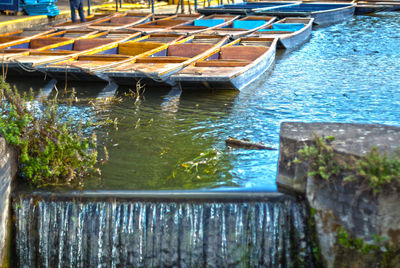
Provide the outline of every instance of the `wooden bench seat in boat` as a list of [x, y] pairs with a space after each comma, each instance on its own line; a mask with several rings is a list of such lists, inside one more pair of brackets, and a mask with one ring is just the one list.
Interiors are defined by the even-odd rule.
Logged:
[[144, 19], [140, 17], [114, 17], [110, 19], [110, 22], [97, 23], [92, 25], [93, 26], [100, 26], [104, 27], [117, 26], [121, 26], [127, 24], [133, 24], [133, 23], [142, 19]]
[[216, 44], [221, 40], [220, 37], [216, 36], [203, 35], [199, 36], [195, 36], [198, 38], [194, 38], [192, 41], [192, 45], [194, 43], [203, 43]]
[[75, 51], [67, 50], [49, 50], [45, 51], [34, 51], [30, 52], [30, 55], [38, 55], [36, 56], [45, 55], [52, 55], [56, 56], [61, 55], [68, 55], [76, 53]]
[[241, 46], [257, 46], [268, 47], [272, 45], [273, 41], [273, 39], [272, 38], [252, 37], [248, 37], [244, 39], [246, 40], [242, 40], [241, 42]]
[[114, 17], [110, 19], [110, 21], [109, 25], [115, 25], [128, 24], [144, 19], [141, 17], [134, 17], [128, 16], [124, 16], [122, 17]]
[[36, 38], [31, 40], [30, 43], [30, 48], [32, 49], [36, 49], [50, 45], [68, 41], [72, 40], [70, 38], [60, 37], [47, 37], [49, 38], [43, 37], [45, 38]]
[[181, 26], [178, 26], [171, 29], [174, 30], [199, 30], [208, 28], [209, 27], [201, 26], [185, 25]]
[[0, 39], [0, 43], [5, 43], [21, 39], [25, 38], [21, 36], [1, 36]]
[[231, 60], [227, 59], [229, 60], [210, 60], [197, 62], [195, 65], [197, 67], [242, 67], [247, 65], [252, 62], [251, 61], [245, 60]]
[[130, 56], [117, 54], [97, 54], [95, 55], [82, 55], [78, 57], [78, 60], [81, 61], [118, 61], [130, 58]]
[[15, 48], [11, 49], [2, 49], [1, 48], [0, 53], [19, 53], [29, 51], [29, 49], [23, 48]]
[[167, 54], [169, 56], [174, 56], [191, 58], [196, 56], [200, 54], [213, 47], [213, 44], [190, 43], [189, 43], [182, 43], [184, 44], [171, 45], [169, 46]]
[[[134, 31], [127, 31], [121, 30], [118, 30], [114, 31], [110, 31], [106, 33], [106, 34], [101, 37], [105, 38], [120, 39], [121, 39], [129, 36], [135, 33]], [[138, 37], [140, 34], [140, 32], [137, 32]]]
[[160, 43], [146, 42], [139, 42], [129, 41], [131, 42], [126, 42], [119, 44], [118, 48], [119, 52], [119, 54], [126, 55], [135, 56], [156, 48], [161, 47], [164, 45]]
[[82, 51], [93, 48], [110, 43], [117, 41], [115, 39], [107, 38], [94, 38], [92, 39], [84, 39], [76, 40], [74, 43], [73, 50], [76, 51]]
[[150, 24], [143, 24], [132, 27], [133, 28], [137, 28], [135, 27], [142, 28], [149, 28], [166, 27], [170, 27], [188, 22], [185, 20], [176, 19], [172, 19], [170, 20], [164, 20], [153, 22]]
[[225, 59], [232, 60], [238, 60], [253, 61], [259, 57], [269, 49], [268, 47], [254, 46], [231, 46], [229, 47], [222, 47], [220, 51], [220, 59], [225, 60]]
[[146, 42], [151, 42], [164, 43], [168, 43], [178, 38], [177, 37], [176, 35], [172, 36], [150, 36], [147, 40], [146, 38]]
[[267, 31], [263, 31], [259, 30], [261, 31], [257, 32], [257, 34], [269, 34], [267, 35], [274, 34], [290, 34], [294, 32], [290, 31], [276, 30]]
[[180, 63], [190, 59], [191, 58], [185, 57], [179, 57], [169, 56], [165, 56], [163, 57], [150, 57], [138, 58], [136, 61], [136, 63]]

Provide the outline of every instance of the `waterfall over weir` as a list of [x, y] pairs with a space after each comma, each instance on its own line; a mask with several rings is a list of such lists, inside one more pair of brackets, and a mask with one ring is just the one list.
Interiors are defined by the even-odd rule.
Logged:
[[313, 267], [307, 223], [307, 209], [305, 204], [285, 195], [277, 194], [273, 197], [254, 200], [164, 200], [142, 200], [114, 197], [100, 199], [51, 195], [18, 194], [14, 199], [13, 208], [15, 213], [16, 245], [16, 260], [18, 267], [300, 267]]

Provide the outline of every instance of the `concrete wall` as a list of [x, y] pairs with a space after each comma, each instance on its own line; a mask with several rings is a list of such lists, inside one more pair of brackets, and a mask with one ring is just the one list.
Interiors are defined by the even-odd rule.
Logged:
[[[400, 147], [400, 128], [396, 127], [381, 125], [325, 123], [283, 123], [281, 127], [280, 142], [279, 172], [277, 182], [280, 189], [293, 191], [304, 195], [310, 206], [315, 212], [314, 217], [317, 235], [323, 260], [326, 267], [386, 267], [379, 263], [378, 257], [373, 251], [367, 254], [354, 250], [344, 249], [337, 240], [339, 227], [343, 227], [352, 238], [359, 238], [368, 243], [375, 243], [374, 236], [387, 237], [391, 246], [398, 247], [400, 242], [400, 197], [400, 190], [398, 186], [388, 187], [380, 192], [375, 193], [359, 183], [344, 183], [343, 178], [349, 174], [340, 174], [328, 180], [324, 180], [320, 178], [308, 177], [308, 164], [294, 164], [293, 161], [296, 157], [299, 149], [313, 143], [314, 135], [335, 137], [332, 146], [336, 154], [335, 160], [342, 164], [347, 163], [366, 154], [373, 147], [377, 147], [380, 152], [386, 152], [390, 155]], [[400, 256], [394, 256], [389, 260], [388, 267], [400, 267]]]
[[10, 236], [9, 238], [10, 210], [10, 201], [12, 186], [12, 178], [15, 176], [17, 167], [16, 162], [16, 156], [15, 151], [8, 146], [5, 141], [1, 136], [0, 139], [0, 267], [6, 267], [8, 263], [8, 247]]
[[0, 34], [5, 33], [12, 32], [20, 30], [27, 28], [31, 28], [36, 26], [50, 24], [52, 23], [64, 21], [70, 18], [70, 14], [68, 13], [63, 12], [63, 13], [55, 17], [50, 17], [43, 15], [38, 16], [26, 17], [21, 18], [7, 21], [4, 21], [0, 22]]

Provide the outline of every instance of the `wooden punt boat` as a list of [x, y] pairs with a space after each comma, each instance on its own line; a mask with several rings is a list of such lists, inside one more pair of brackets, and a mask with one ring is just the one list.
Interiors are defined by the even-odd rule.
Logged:
[[[66, 79], [76, 81], [84, 80], [97, 81], [108, 80], [103, 78], [95, 72], [101, 73], [101, 70], [135, 60], [135, 58], [144, 57], [149, 55], [156, 56], [166, 50], [168, 45], [183, 42], [185, 42], [183, 35], [179, 35], [159, 33], [149, 34], [131, 41], [120, 43], [117, 45], [93, 52], [81, 54], [77, 57], [53, 64], [38, 67], [39, 71], [46, 73], [52, 77], [61, 80]], [[187, 41], [191, 38], [186, 37]]]
[[230, 25], [233, 21], [239, 18], [239, 16], [235, 15], [214, 14], [209, 16], [203, 17], [195, 20], [189, 23], [182, 25], [172, 27], [167, 31], [170, 32], [180, 34], [197, 34], [205, 31]]
[[323, 3], [325, 4], [317, 3], [302, 3], [300, 4], [290, 5], [286, 6], [269, 8], [264, 8], [253, 10], [256, 14], [260, 14], [272, 16], [283, 17], [309, 17], [314, 18], [314, 23], [318, 25], [327, 25], [343, 21], [353, 16], [354, 14], [356, 3]]
[[54, 29], [49, 29], [45, 30], [22, 30], [14, 32], [6, 33], [0, 35], [0, 49], [14, 45], [20, 44], [35, 38], [47, 35], [57, 31]]
[[133, 26], [139, 24], [149, 22], [152, 20], [153, 16], [152, 14], [142, 13], [125, 13], [120, 16], [116, 16], [108, 18], [106, 21], [98, 22], [90, 24], [88, 27], [92, 29], [109, 31], [112, 30], [118, 30], [124, 28]]
[[15, 42], [10, 45], [5, 45], [1, 46], [0, 53], [1, 60], [3, 64], [8, 63], [10, 59], [16, 57], [24, 55], [28, 55], [32, 50], [45, 50], [50, 49], [54, 46], [66, 45], [70, 44], [79, 39], [92, 38], [98, 37], [106, 33], [99, 33], [98, 31], [90, 30], [69, 30], [67, 31], [59, 31], [50, 33], [46, 35], [35, 38], [28, 39], [17, 42]]
[[52, 26], [53, 28], [62, 29], [69, 29], [81, 27], [85, 27], [91, 24], [96, 23], [103, 22], [108, 20], [113, 17], [116, 17], [121, 16], [121, 13], [115, 13], [113, 14], [96, 14], [90, 15], [85, 17], [86, 22], [81, 22], [79, 21], [74, 23], [70, 20], [62, 23], [56, 24]]
[[193, 21], [197, 19], [199, 19], [204, 16], [203, 15], [195, 14], [179, 14], [181, 15], [176, 15], [153, 21], [141, 24], [126, 28], [127, 29], [136, 31], [140, 31], [147, 34], [157, 32], [164, 31], [175, 26], [189, 24]]
[[242, 36], [247, 35], [253, 32], [266, 27], [272, 23], [277, 17], [263, 16], [247, 16], [241, 19], [235, 20], [231, 22], [227, 25], [223, 27], [220, 27], [209, 30], [204, 31], [203, 34], [221, 35], [223, 36], [228, 35], [232, 37], [232, 38], [236, 38]]
[[142, 81], [148, 86], [170, 86], [174, 84], [169, 78], [172, 75], [188, 65], [212, 54], [225, 44], [229, 38], [228, 36], [223, 37], [203, 35], [198, 35], [194, 36], [189, 36], [189, 40], [183, 43], [170, 45], [164, 50], [159, 52], [155, 55], [137, 58], [133, 61], [116, 67], [105, 70], [104, 74], [111, 78], [115, 82], [120, 85], [125, 85], [134, 86], [137, 81]]
[[219, 50], [211, 54], [194, 64], [187, 67], [175, 74], [171, 76], [172, 80], [180, 84], [181, 88], [187, 88], [196, 89], [200, 88], [213, 89], [233, 89], [240, 90], [254, 81], [270, 68], [274, 62], [276, 50], [277, 38], [268, 38], [248, 37], [246, 38], [240, 38], [224, 46]]
[[84, 53], [94, 53], [99, 50], [101, 50], [115, 46], [122, 42], [134, 39], [140, 36], [139, 32], [134, 33], [130, 32], [126, 32], [124, 36], [120, 33], [115, 36], [106, 32], [91, 38], [78, 39], [71, 42], [58, 43], [54, 45], [48, 46], [44, 49], [32, 50], [26, 55], [11, 58], [7, 63], [7, 65], [10, 75], [23, 74], [28, 73], [35, 76], [39, 70], [35, 66], [66, 60], [70, 58], [75, 58]]
[[300, 3], [299, 2], [289, 1], [284, 2], [276, 1], [258, 1], [252, 2], [245, 2], [230, 4], [226, 4], [200, 8], [198, 10], [199, 13], [207, 15], [212, 14], [233, 14], [246, 15], [251, 14], [253, 9], [261, 8], [274, 7], [285, 5]]
[[312, 26], [314, 19], [312, 18], [285, 18], [281, 20], [255, 32], [249, 36], [254, 36], [268, 38], [279, 38], [278, 46], [286, 49], [290, 49], [298, 46], [302, 44], [308, 40], [311, 36]]

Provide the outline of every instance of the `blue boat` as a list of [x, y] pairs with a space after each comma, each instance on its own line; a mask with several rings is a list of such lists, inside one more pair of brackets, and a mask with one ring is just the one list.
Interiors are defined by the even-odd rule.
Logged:
[[278, 46], [282, 48], [289, 49], [295, 48], [304, 43], [310, 38], [312, 29], [312, 25], [314, 20], [313, 18], [285, 18], [264, 28], [254, 32], [251, 36], [254, 36], [268, 38], [278, 38], [279, 40]]
[[261, 14], [266, 15], [280, 17], [309, 17], [314, 18], [314, 24], [321, 25], [326, 25], [335, 23], [343, 21], [350, 18], [354, 15], [355, 7], [356, 6], [354, 3], [346, 4], [337, 4], [331, 3], [327, 4], [313, 3], [300, 3], [302, 4], [297, 4], [282, 6], [253, 9], [252, 11], [257, 14]]
[[222, 27], [215, 28], [202, 32], [202, 34], [218, 35], [223, 36], [228, 35], [234, 38], [238, 38], [238, 37], [247, 35], [253, 32], [264, 28], [271, 24], [277, 18], [268, 16], [247, 16], [243, 18], [235, 20], [228, 24]]
[[299, 2], [290, 1], [284, 2], [270, 2], [264, 1], [266, 2], [246, 2], [231, 4], [227, 4], [208, 7], [200, 8], [197, 10], [199, 13], [207, 15], [212, 14], [238, 14], [243, 15], [252, 14], [254, 9], [274, 7], [299, 3]]

